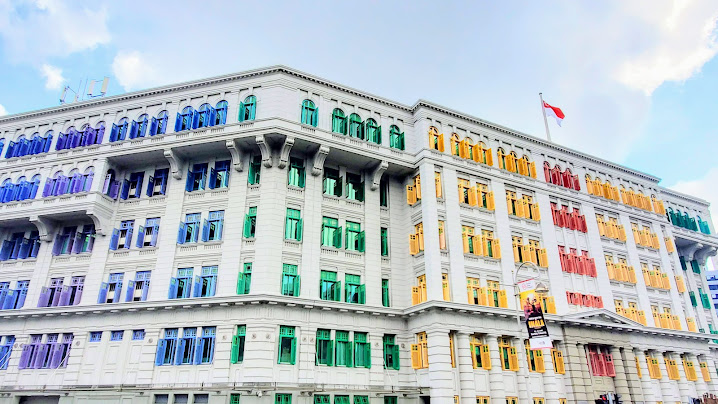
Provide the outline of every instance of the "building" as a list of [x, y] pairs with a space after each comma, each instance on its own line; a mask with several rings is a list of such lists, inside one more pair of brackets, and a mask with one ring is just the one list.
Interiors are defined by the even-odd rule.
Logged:
[[[676, 403], [717, 391], [718, 345], [711, 340], [717, 321], [702, 271], [718, 245], [706, 202], [659, 187], [658, 178], [424, 101], [408, 106], [279, 66], [2, 117], [0, 292], [0, 403], [231, 403], [300, 404], [519, 403], [548, 404], [593, 402], [600, 394], [617, 393], [625, 403]], [[517, 316], [514, 278], [541, 280], [551, 291], [541, 301], [554, 349], [526, 350], [526, 331]]]
[[713, 303], [714, 307], [718, 308], [718, 271], [715, 270], [711, 271], [709, 269], [706, 273], [707, 282], [711, 299]]

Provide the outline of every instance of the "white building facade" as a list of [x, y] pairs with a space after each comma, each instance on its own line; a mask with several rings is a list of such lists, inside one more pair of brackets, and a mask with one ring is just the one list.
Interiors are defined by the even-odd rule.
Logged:
[[[262, 403], [269, 404], [548, 403], [589, 403], [607, 393], [620, 395], [624, 403], [685, 403], [708, 392], [718, 393], [718, 345], [711, 339], [718, 323], [704, 275], [706, 260], [715, 257], [718, 241], [705, 201], [660, 187], [658, 178], [424, 101], [409, 107], [285, 67], [278, 66], [0, 118], [0, 241], [0, 403]], [[527, 331], [518, 316], [515, 281], [534, 278], [549, 288], [541, 301], [554, 349], [527, 350]]]

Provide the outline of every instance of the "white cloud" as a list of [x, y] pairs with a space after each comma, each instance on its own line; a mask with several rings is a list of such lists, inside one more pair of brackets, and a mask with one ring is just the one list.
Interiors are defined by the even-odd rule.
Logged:
[[108, 12], [105, 8], [90, 9], [73, 1], [67, 2], [56, 0], [24, 0], [13, 2], [9, 0], [0, 0], [0, 34], [7, 57], [15, 63], [29, 63], [37, 65], [44, 62], [48, 57], [65, 57], [77, 52], [93, 49], [98, 46], [109, 43], [111, 37], [107, 27]]
[[119, 51], [115, 57], [112, 64], [113, 73], [122, 87], [128, 91], [151, 86], [157, 84], [163, 80], [153, 62], [144, 54], [137, 51]]
[[622, 2], [628, 14], [643, 21], [649, 30], [645, 32], [651, 40], [649, 46], [638, 49], [638, 53], [620, 64], [615, 72], [616, 80], [632, 88], [643, 91], [647, 95], [651, 95], [653, 91], [666, 81], [685, 81], [701, 70], [702, 66], [715, 56], [718, 51], [718, 43], [716, 39], [716, 23], [718, 19], [718, 9], [713, 0], [706, 1], [675, 0], [671, 3], [661, 2], [652, 2], [649, 8], [644, 3], [638, 7], [636, 2]]
[[4, 106], [1, 103], [0, 105], [0, 116], [7, 115], [8, 113]]
[[686, 181], [680, 181], [674, 185], [670, 186], [669, 188], [680, 192], [701, 198], [711, 203], [710, 214], [714, 221], [718, 218], [718, 185], [718, 167], [712, 167], [702, 178]]
[[51, 90], [58, 90], [62, 88], [62, 84], [67, 80], [62, 75], [62, 69], [48, 64], [43, 64], [41, 68], [42, 75], [46, 80], [45, 84], [45, 88]]

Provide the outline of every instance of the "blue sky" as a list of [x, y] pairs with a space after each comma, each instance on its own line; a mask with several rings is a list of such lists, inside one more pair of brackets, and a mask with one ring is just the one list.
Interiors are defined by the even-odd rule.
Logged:
[[111, 76], [109, 95], [170, 83], [276, 64], [283, 64], [407, 104], [426, 99], [537, 136], [545, 136], [538, 97], [541, 90], [547, 102], [562, 108], [566, 115], [562, 129], [551, 123], [553, 141], [662, 177], [661, 184], [708, 199], [718, 208], [718, 164], [714, 159], [718, 118], [717, 3], [713, 0], [588, 1], [494, 2], [487, 1], [447, 2], [266, 1], [247, 3], [216, 1], [197, 2], [0, 0], [0, 113], [15, 113], [57, 105], [63, 85], [77, 86], [81, 78]]

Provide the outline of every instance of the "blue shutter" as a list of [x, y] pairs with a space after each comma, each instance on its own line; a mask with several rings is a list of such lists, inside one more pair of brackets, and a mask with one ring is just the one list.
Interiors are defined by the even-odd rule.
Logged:
[[217, 172], [214, 168], [210, 168], [210, 172], [209, 181], [208, 187], [211, 189], [214, 189], [217, 176]]
[[113, 229], [110, 241], [109, 248], [111, 250], [117, 250], [119, 242], [119, 230], [115, 228], [116, 229]]
[[239, 108], [238, 120], [239, 122], [243, 122], [244, 120], [244, 113], [245, 105], [242, 101], [242, 103], [240, 103]]
[[52, 255], [55, 256], [59, 255], [61, 251], [62, 245], [62, 241], [63, 237], [59, 234], [57, 234], [54, 239], [54, 242], [52, 251]]
[[154, 181], [154, 177], [150, 175], [149, 180], [147, 185], [146, 194], [148, 197], [152, 197], [153, 195]]
[[113, 298], [113, 303], [117, 303], [120, 302], [120, 299], [122, 287], [122, 283], [123, 282], [119, 281], [115, 283], [117, 284], [116, 285]]
[[177, 340], [177, 345], [175, 353], [175, 365], [181, 365], [182, 363], [183, 357], [183, 353], [187, 342], [187, 338], [181, 338]]
[[[114, 142], [118, 140], [118, 134], [119, 128], [117, 125], [113, 123], [109, 138], [110, 143], [111, 142]], [[58, 138], [58, 142], [59, 144], [59, 140]]]
[[207, 242], [209, 238], [209, 224], [207, 220], [208, 219], [204, 219], [202, 233], [202, 240], [203, 242]]
[[10, 141], [8, 145], [8, 147], [6, 151], [5, 158], [10, 158], [14, 157], [14, 150], [16, 143], [12, 141]]
[[134, 294], [135, 285], [135, 281], [131, 280], [129, 280], [127, 286], [125, 300], [127, 302], [129, 302], [133, 300]]
[[150, 242], [150, 246], [156, 246], [158, 237], [159, 229], [159, 225], [154, 225], [153, 227], [153, 231], [152, 236]]
[[138, 128], [138, 124], [137, 122], [133, 120], [130, 127], [129, 135], [129, 139], [133, 139], [137, 137]]
[[142, 248], [143, 247], [144, 237], [145, 235], [144, 226], [140, 225], [138, 229], [138, 235], [136, 243], [136, 247], [138, 248]]
[[60, 133], [58, 137], [58, 139], [55, 146], [55, 150], [63, 150], [65, 147], [66, 139], [66, 135], [62, 133]]
[[199, 122], [200, 112], [194, 110], [191, 116], [191, 128], [193, 129], [197, 129]]
[[217, 240], [221, 240], [222, 239], [223, 229], [223, 218], [220, 218], [218, 222], [218, 227], [216, 231], [216, 238]]
[[[45, 153], [49, 152], [50, 147], [51, 147], [52, 140], [52, 136], [51, 134], [46, 137], [44, 144], [43, 152]], [[58, 140], [59, 142], [59, 139]]]
[[1, 309], [13, 309], [15, 306], [15, 302], [18, 294], [19, 293], [13, 290], [8, 290], [4, 300], [5, 301], [0, 303], [2, 303]]
[[188, 170], [186, 184], [185, 190], [188, 192], [191, 192], [194, 180], [194, 174], [189, 168]]
[[195, 276], [193, 291], [192, 297], [200, 297], [201, 291], [202, 282], [202, 278], [199, 276]]
[[171, 278], [168, 293], [168, 299], [173, 299], [177, 298], [177, 291], [178, 283], [177, 278]]
[[124, 248], [127, 249], [131, 248], [131, 244], [133, 233], [133, 227], [130, 227], [127, 231], [127, 233]]
[[158, 342], [155, 363], [156, 366], [160, 366], [163, 364], [163, 360], [165, 355], [166, 345], [166, 340], [161, 338]]
[[148, 279], [146, 280], [145, 280], [143, 285], [141, 297], [141, 301], [145, 301], [147, 300], [150, 282], [150, 280]]
[[32, 183], [29, 197], [30, 199], [34, 199], [36, 197], [39, 186], [39, 179], [36, 180], [36, 181]]
[[214, 126], [216, 122], [217, 111], [215, 108], [209, 107], [211, 108], [207, 111], [208, 119], [209, 119], [207, 127], [208, 126]]
[[29, 256], [31, 248], [31, 243], [29, 239], [23, 238], [22, 241], [18, 254], [18, 259], [25, 259]]
[[157, 134], [158, 124], [158, 120], [154, 117], [152, 117], [152, 118], [149, 129], [149, 135], [152, 136], [156, 135]]
[[141, 196], [141, 189], [144, 177], [144, 173], [140, 173], [142, 174], [137, 178], [137, 186], [135, 190], [134, 197], [136, 198], [140, 198]]
[[167, 172], [164, 172], [161, 178], [161, 189], [160, 194], [164, 195], [166, 194], [167, 180]]
[[129, 194], [130, 182], [129, 180], [125, 179], [123, 181], [122, 190], [120, 196], [121, 199], [124, 200], [128, 199]]
[[97, 303], [100, 304], [104, 304], [107, 300], [107, 294], [109, 286], [108, 283], [104, 282], [101, 285]]
[[202, 348], [203, 346], [202, 341], [203, 337], [197, 336], [194, 341], [195, 345], [194, 358], [194, 364], [196, 365], [201, 364], [202, 357], [203, 355]]
[[0, 249], [0, 261], [4, 261], [9, 259], [10, 255], [12, 252], [13, 247], [13, 243], [11, 241], [5, 240], [2, 244], [2, 249]]
[[182, 117], [180, 113], [178, 112], [176, 116], [175, 126], [174, 130], [175, 132], [179, 132], [181, 130], [182, 122]]
[[179, 227], [177, 239], [177, 243], [179, 244], [183, 244], [185, 243], [186, 229], [186, 225], [184, 222], [180, 222]]

